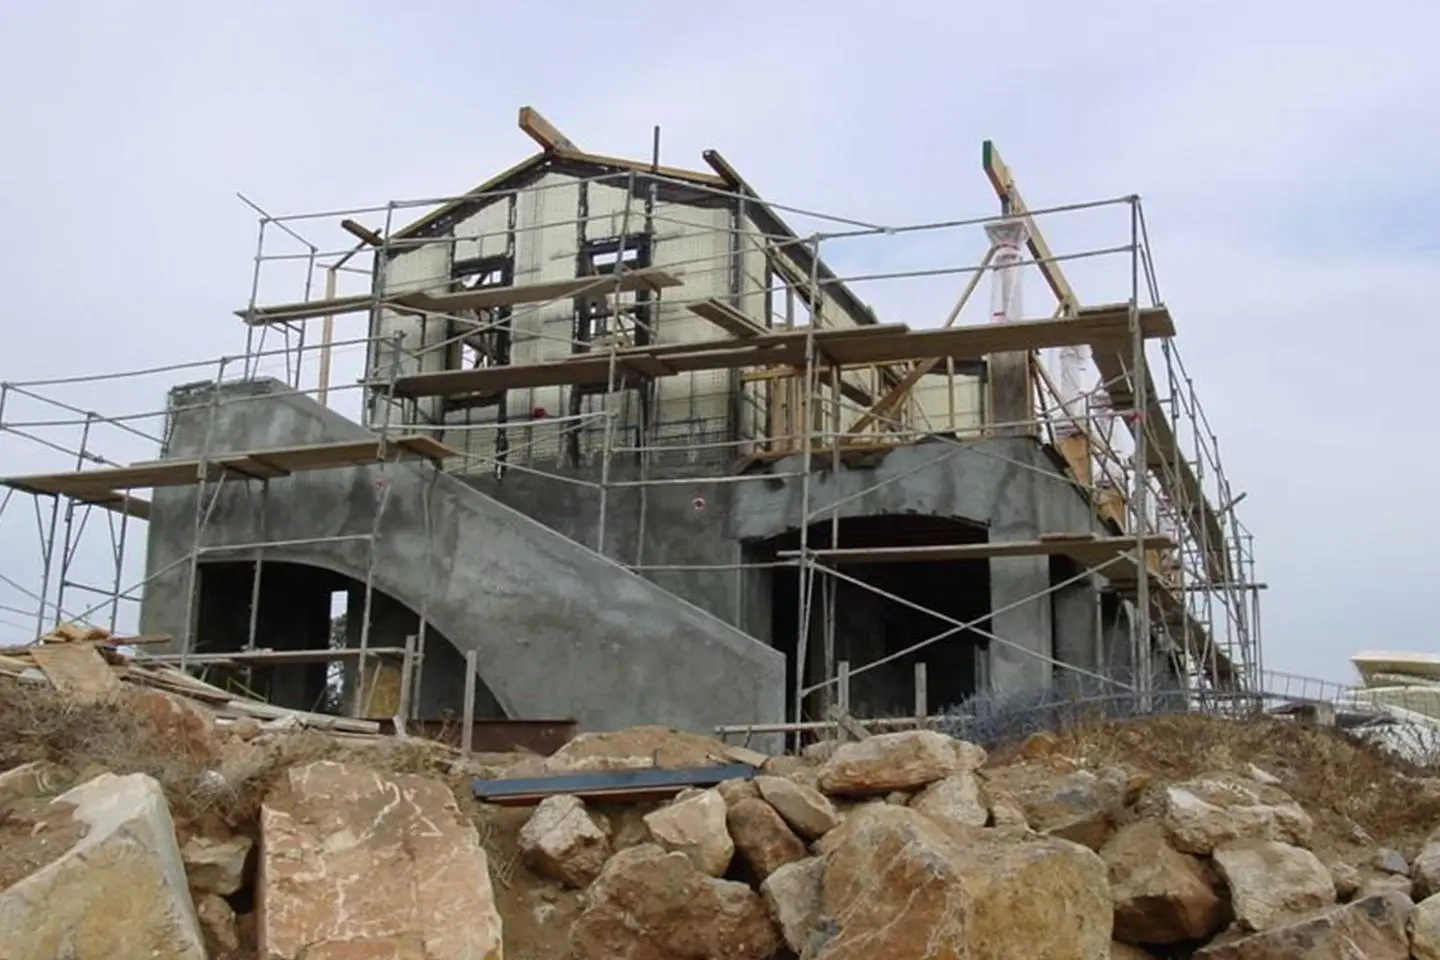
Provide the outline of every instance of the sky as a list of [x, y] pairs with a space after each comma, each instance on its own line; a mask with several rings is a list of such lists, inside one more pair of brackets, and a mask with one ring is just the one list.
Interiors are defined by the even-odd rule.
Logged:
[[[0, 309], [0, 380], [23, 381], [175, 364], [244, 351], [246, 331], [232, 313], [250, 298], [257, 218], [236, 191], [275, 213], [337, 209], [458, 193], [533, 152], [514, 124], [517, 107], [530, 103], [587, 150], [645, 158], [658, 123], [664, 163], [704, 169], [699, 152], [716, 147], [769, 199], [888, 226], [987, 215], [996, 203], [979, 163], [981, 141], [995, 140], [1033, 208], [1136, 194], [1143, 198], [1162, 297], [1178, 324], [1178, 345], [1257, 543], [1267, 668], [1345, 681], [1357, 649], [1436, 650], [1429, 564], [1440, 520], [1430, 488], [1440, 457], [1431, 439], [1425, 387], [1440, 349], [1429, 296], [1440, 287], [1440, 144], [1433, 120], [1440, 97], [1440, 4], [1399, 0], [1189, 4], [1035, 0], [1014, 11], [916, 0], [732, 3], [720, 8], [651, 3], [252, 2], [220, 5], [144, 0], [129, 4], [16, 0], [0, 5], [0, 263], [7, 295]], [[170, 384], [213, 376], [213, 366], [41, 391], [83, 411], [157, 411]], [[974, 230], [967, 237], [903, 236], [829, 255], [849, 272], [974, 261]], [[870, 286], [861, 292], [888, 320], [936, 326], [962, 280]], [[13, 499], [0, 519], [0, 575], [30, 577], [47, 515]], [[1056, 250], [1128, 243], [1128, 214], [1114, 211], [1043, 225]], [[0, 471], [72, 467], [45, 447], [0, 433]], [[1085, 302], [1125, 299], [1125, 272], [1081, 263], [1070, 274]], [[118, 462], [154, 456], [152, 442], [115, 428], [97, 428], [92, 442]], [[0, 580], [0, 642], [25, 633], [25, 597]], [[6, 422], [72, 416], [51, 405], [13, 395]], [[318, 225], [311, 241], [334, 249], [345, 237]], [[32, 430], [57, 440], [75, 426]], [[86, 553], [92, 579], [110, 576]], [[1033, 281], [1026, 301], [1046, 307]], [[153, 436], [155, 418], [130, 423]]]

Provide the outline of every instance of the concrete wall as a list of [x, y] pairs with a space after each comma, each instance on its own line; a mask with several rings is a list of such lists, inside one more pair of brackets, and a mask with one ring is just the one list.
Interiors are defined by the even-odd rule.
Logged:
[[[216, 545], [368, 534], [375, 526], [374, 584], [415, 611], [425, 604], [430, 622], [459, 649], [478, 649], [481, 676], [506, 714], [519, 717], [573, 716], [585, 729], [609, 729], [645, 721], [704, 731], [716, 723], [775, 720], [783, 710], [783, 657], [770, 648], [695, 606], [455, 479], [413, 464], [313, 471], [270, 482], [270, 497], [262, 499], [258, 482], [223, 484], [200, 542]], [[216, 411], [210, 450], [218, 452], [364, 438], [369, 432], [273, 380], [224, 385]], [[194, 488], [156, 490], [146, 571], [153, 574], [187, 555], [193, 540]], [[186, 636], [186, 571], [182, 564], [149, 583], [142, 608], [143, 630]], [[363, 541], [268, 548], [266, 557], [321, 567], [364, 581], [370, 546]], [[173, 415], [169, 456], [194, 456], [201, 447], [207, 415], [203, 406]], [[433, 546], [426, 564], [426, 502]], [[192, 407], [205, 398], [193, 392], [176, 400]], [[250, 556], [242, 550], [223, 553], [227, 561]]]
[[638, 567], [644, 577], [758, 639], [770, 642], [770, 571], [756, 568], [741, 569], [746, 547], [727, 534], [731, 485], [707, 479], [725, 471], [722, 465], [665, 461], [649, 469], [648, 478], [663, 482], [642, 489], [624, 484], [636, 483], [642, 474], [632, 460], [616, 460], [611, 464], [606, 481], [611, 484], [605, 497], [605, 543], [599, 544], [601, 497], [596, 487], [602, 473], [600, 466], [558, 467], [555, 472], [583, 483], [509, 470], [501, 481], [479, 473], [462, 478], [471, 486], [559, 532], [623, 564]]
[[[1046, 533], [1102, 532], [1085, 500], [1035, 441], [1024, 438], [993, 438], [967, 444], [933, 443], [897, 448], [872, 467], [816, 472], [810, 487], [811, 522], [830, 518], [826, 508], [839, 501], [841, 517], [917, 514], [964, 519], [988, 527], [991, 542], [1033, 540]], [[1053, 584], [1049, 557], [1041, 556], [990, 560], [991, 632], [1019, 647], [991, 642], [986, 667], [991, 690], [1004, 693], [1049, 687], [1053, 679], [1050, 659], [1062, 654], [1081, 658], [1078, 665], [1093, 669], [1096, 653], [1095, 585], [1084, 582], [1061, 593], [1058, 609], [1050, 596], [1040, 595]], [[737, 486], [731, 510], [731, 536], [748, 540], [766, 539], [800, 528], [802, 513], [800, 484], [789, 480], [771, 485], [751, 483]], [[774, 463], [774, 473], [798, 471], [799, 457]]]

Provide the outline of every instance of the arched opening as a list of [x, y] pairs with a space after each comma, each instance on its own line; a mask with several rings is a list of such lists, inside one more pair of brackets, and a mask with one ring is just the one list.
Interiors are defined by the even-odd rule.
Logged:
[[[355, 653], [328, 657], [325, 651], [360, 649], [362, 624], [367, 620], [365, 583], [343, 574], [308, 564], [267, 560], [261, 565], [258, 604], [254, 604], [256, 564], [249, 562], [209, 562], [200, 564], [194, 652], [210, 655], [245, 651], [253, 620], [255, 649], [292, 653], [287, 662], [208, 666], [206, 679], [291, 709], [389, 720], [400, 711], [404, 657], [395, 653], [368, 655], [363, 682]], [[423, 721], [459, 716], [463, 708], [465, 658], [433, 624], [427, 624], [410, 715]], [[420, 616], [414, 609], [372, 586], [368, 614], [367, 650], [402, 651], [413, 636], [412, 648], [419, 649]], [[504, 712], [482, 678], [477, 678], [476, 718], [504, 718]]]
[[[934, 712], [960, 702], [980, 688], [986, 639], [971, 630], [964, 630], [870, 669], [865, 665], [906, 649], [955, 625], [927, 611], [965, 623], [984, 619], [990, 610], [990, 567], [985, 559], [965, 560], [880, 562], [862, 557], [837, 564], [842, 573], [890, 595], [823, 573], [817, 573], [806, 639], [807, 685], [825, 677], [826, 583], [834, 592], [834, 661], [847, 660], [853, 673], [849, 695], [852, 715], [870, 717], [911, 715], [916, 705], [916, 664], [925, 664], [927, 710]], [[914, 515], [889, 515], [841, 519], [837, 544], [843, 548], [914, 546], [985, 542], [986, 530], [961, 519]], [[772, 645], [787, 655], [787, 707], [793, 715], [799, 631], [799, 570], [777, 567], [773, 581]], [[806, 544], [813, 549], [830, 545], [831, 523], [826, 521], [811, 525]], [[807, 697], [805, 714], [821, 718], [832, 699], [822, 694]], [[800, 540], [796, 530], [767, 542], [774, 551], [795, 550]]]

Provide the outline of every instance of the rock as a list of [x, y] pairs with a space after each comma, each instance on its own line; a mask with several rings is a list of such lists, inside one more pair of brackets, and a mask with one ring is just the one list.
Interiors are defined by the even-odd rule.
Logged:
[[224, 728], [232, 737], [242, 741], [249, 741], [260, 735], [263, 731], [263, 727], [257, 719], [249, 717], [242, 717], [233, 721]]
[[990, 815], [979, 780], [973, 772], [965, 771], [945, 778], [930, 785], [910, 802], [911, 807], [933, 818], [967, 826], [982, 827], [989, 821]]
[[1301, 915], [1336, 903], [1336, 891], [1332, 878], [1321, 861], [1308, 850], [1276, 841], [1244, 840], [1226, 844], [1214, 850], [1213, 859], [1228, 887], [1236, 924], [1239, 930], [1247, 932], [1268, 930], [1292, 921]]
[[727, 803], [717, 790], [709, 790], [687, 800], [676, 802], [645, 815], [644, 821], [654, 842], [667, 851], [680, 852], [687, 856], [701, 873], [714, 877], [722, 876], [729, 867], [735, 847], [727, 826]]
[[1313, 827], [1311, 818], [1293, 799], [1276, 788], [1238, 779], [1213, 777], [1191, 780], [1166, 788], [1164, 795], [1164, 818], [1173, 843], [1180, 851], [1196, 854], [1210, 854], [1217, 846], [1239, 840], [1274, 840], [1307, 847]]
[[56, 764], [42, 760], [23, 764], [0, 773], [0, 807], [21, 799], [40, 797], [57, 789], [65, 779], [65, 770]]
[[1413, 899], [1414, 886], [1410, 878], [1392, 874], [1383, 874], [1369, 877], [1363, 880], [1356, 896], [1362, 898], [1383, 894], [1389, 892], [1397, 892], [1403, 895], [1408, 899]]
[[1029, 829], [1029, 823], [1024, 812], [1017, 807], [1009, 803], [992, 801], [990, 811], [990, 825], [1004, 829]]
[[1440, 960], [1440, 894], [1428, 898], [1415, 905], [1410, 922], [1412, 960]]
[[821, 882], [823, 874], [824, 862], [821, 858], [813, 857], [781, 865], [761, 884], [760, 891], [762, 898], [784, 941], [797, 956], [803, 955], [811, 933], [819, 919]]
[[168, 747], [193, 759], [212, 763], [218, 761], [223, 751], [213, 715], [190, 700], [148, 688], [130, 686], [125, 689], [124, 707], [138, 716], [166, 742]]
[[836, 841], [824, 860], [821, 890], [821, 918], [806, 955], [807, 960], [929, 960], [933, 958], [1044, 958], [1048, 960], [1094, 960], [1105, 955], [1110, 941], [1112, 910], [1104, 862], [1091, 851], [1067, 841], [1038, 837], [1015, 840], [986, 830], [942, 824], [910, 808], [876, 804], [857, 809], [825, 839]]
[[501, 922], [491, 883], [487, 858], [473, 826], [463, 818], [451, 791], [440, 781], [413, 775], [385, 773], [357, 765], [322, 761], [290, 768], [262, 805], [260, 861], [257, 896], [259, 956], [272, 960], [330, 960], [366, 956], [432, 960], [499, 960], [502, 948]]
[[570, 887], [583, 888], [596, 878], [611, 852], [608, 835], [592, 817], [581, 800], [573, 795], [553, 795], [542, 800], [519, 833], [519, 849], [528, 866], [538, 874], [557, 880]]
[[1247, 776], [1252, 780], [1258, 783], [1265, 785], [1279, 787], [1282, 783], [1280, 778], [1259, 767], [1253, 763], [1249, 763], [1246, 767]]
[[1415, 880], [1415, 893], [1418, 898], [1425, 899], [1440, 893], [1440, 841], [1433, 837], [1423, 845], [1421, 850], [1411, 865], [1410, 875]]
[[791, 829], [803, 839], [812, 840], [817, 839], [838, 825], [840, 818], [834, 806], [824, 795], [813, 789], [784, 778], [769, 776], [758, 776], [754, 781], [761, 797], [777, 811]]
[[806, 758], [789, 756], [777, 756], [770, 759], [761, 769], [765, 775], [782, 777], [818, 790], [818, 779], [822, 766]]
[[1393, 893], [1332, 907], [1319, 914], [1297, 920], [1285, 925], [1203, 948], [1193, 954], [1193, 960], [1363, 960], [1406, 960], [1410, 957], [1406, 926], [1413, 908], [1410, 902], [1398, 894]]
[[1410, 873], [1410, 866], [1402, 854], [1395, 850], [1387, 848], [1381, 848], [1375, 852], [1370, 861], [1371, 866], [1376, 870], [1383, 873], [1394, 874], [1408, 877]]
[[760, 897], [745, 884], [711, 878], [697, 871], [689, 858], [648, 843], [614, 855], [587, 893], [588, 906], [571, 927], [570, 945], [572, 960], [664, 960], [669, 957], [726, 960], [764, 960], [779, 950], [780, 942]]
[[248, 837], [236, 836], [224, 841], [195, 836], [185, 843], [181, 852], [190, 888], [194, 893], [227, 896], [235, 893], [245, 885], [246, 865], [253, 843]]
[[986, 761], [983, 749], [933, 731], [918, 730], [876, 735], [865, 740], [842, 744], [819, 770], [818, 787], [825, 794], [859, 796], [882, 795], [895, 790], [915, 790], [960, 771], [977, 769]]
[[238, 951], [240, 943], [236, 928], [235, 913], [226, 900], [217, 894], [203, 894], [195, 900], [196, 910], [205, 941], [213, 955]]
[[837, 739], [823, 739], [807, 745], [800, 750], [802, 756], [813, 761], [822, 763], [830, 759], [841, 744]]
[[883, 798], [884, 803], [900, 806], [907, 806], [914, 794], [906, 791], [892, 791]]
[[727, 806], [731, 806], [743, 799], [759, 798], [760, 794], [754, 780], [740, 779], [729, 779], [719, 783], [714, 789], [725, 801]]
[[171, 817], [159, 782], [143, 774], [116, 776], [107, 772], [64, 793], [51, 804], [71, 806], [70, 817], [86, 831], [66, 852], [0, 893], [0, 954], [7, 960], [98, 960], [115, 957], [121, 944], [125, 955], [161, 960], [205, 960], [207, 955], [199, 922], [188, 888]]
[[1174, 850], [1167, 840], [1164, 827], [1156, 821], [1139, 821], [1120, 830], [1099, 852], [1108, 867], [1111, 894], [1114, 905], [1114, 939], [1130, 943], [1169, 944], [1206, 938], [1225, 925], [1224, 903], [1211, 887], [1200, 860]]
[[1343, 862], [1334, 862], [1326, 865], [1335, 886], [1337, 899], [1341, 902], [1347, 902], [1353, 899], [1360, 889], [1362, 881], [1361, 873], [1355, 867]]
[[763, 800], [747, 798], [728, 810], [727, 825], [735, 846], [759, 879], [763, 880], [782, 865], [805, 858], [808, 854], [805, 845], [789, 828], [776, 810]]
[[1059, 738], [1051, 731], [1039, 731], [1028, 736], [1021, 746], [1020, 755], [1026, 759], [1041, 759], [1059, 755], [1063, 753]]
[[1095, 850], [1100, 849], [1112, 834], [1122, 807], [1122, 796], [1116, 780], [1103, 778], [1087, 770], [1078, 770], [1056, 777], [1053, 771], [1034, 765], [1017, 765], [988, 772], [987, 783], [997, 796], [1021, 809], [1029, 826], [1040, 833], [1073, 841]]
[[613, 731], [580, 734], [543, 761], [543, 772], [550, 773], [657, 768], [670, 769], [713, 766], [732, 762], [725, 757], [726, 746], [711, 738], [658, 725], [644, 725]]
[[1113, 942], [1110, 947], [1108, 956], [1110, 960], [1153, 960], [1152, 955], [1137, 947], [1119, 942]]

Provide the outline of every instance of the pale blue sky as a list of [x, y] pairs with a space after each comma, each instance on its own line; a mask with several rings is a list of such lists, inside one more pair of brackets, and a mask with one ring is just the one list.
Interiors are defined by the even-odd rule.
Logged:
[[[531, 152], [513, 121], [518, 105], [532, 103], [579, 143], [598, 152], [645, 156], [653, 123], [662, 125], [665, 162], [700, 167], [699, 151], [716, 146], [771, 198], [864, 219], [896, 224], [989, 212], [995, 202], [977, 164], [981, 140], [996, 139], [1035, 206], [1138, 192], [1145, 200], [1163, 294], [1179, 324], [1181, 349], [1218, 434], [1232, 483], [1249, 494], [1241, 512], [1259, 538], [1269, 666], [1346, 680], [1348, 655], [1361, 647], [1435, 649], [1429, 550], [1440, 526], [1431, 491], [1436, 462], [1425, 387], [1440, 353], [1431, 300], [1440, 283], [1440, 140], [1433, 123], [1440, 97], [1440, 5], [1430, 2], [1207, 4], [1030, 1], [1008, 17], [968, 4], [834, 1], [723, 5], [535, 3], [53, 3], [13, 0], [0, 6], [0, 209], [5, 289], [0, 380], [172, 363], [240, 349], [244, 333], [230, 312], [248, 298], [255, 222], [236, 189], [277, 211], [332, 208], [460, 191]], [[164, 378], [68, 393], [82, 408], [158, 409]], [[865, 292], [892, 319], [928, 326], [954, 287], [894, 292]], [[33, 547], [34, 519], [0, 525], [0, 573], [18, 570]], [[946, 251], [932, 243], [874, 253], [874, 263], [936, 259]], [[0, 465], [31, 467], [30, 455], [0, 437]], [[1085, 289], [1091, 273], [1075, 272], [1082, 298], [1114, 300], [1114, 289]], [[150, 453], [119, 436], [113, 450], [129, 459]], [[1088, 225], [1065, 237], [1078, 243], [1101, 235]]]

